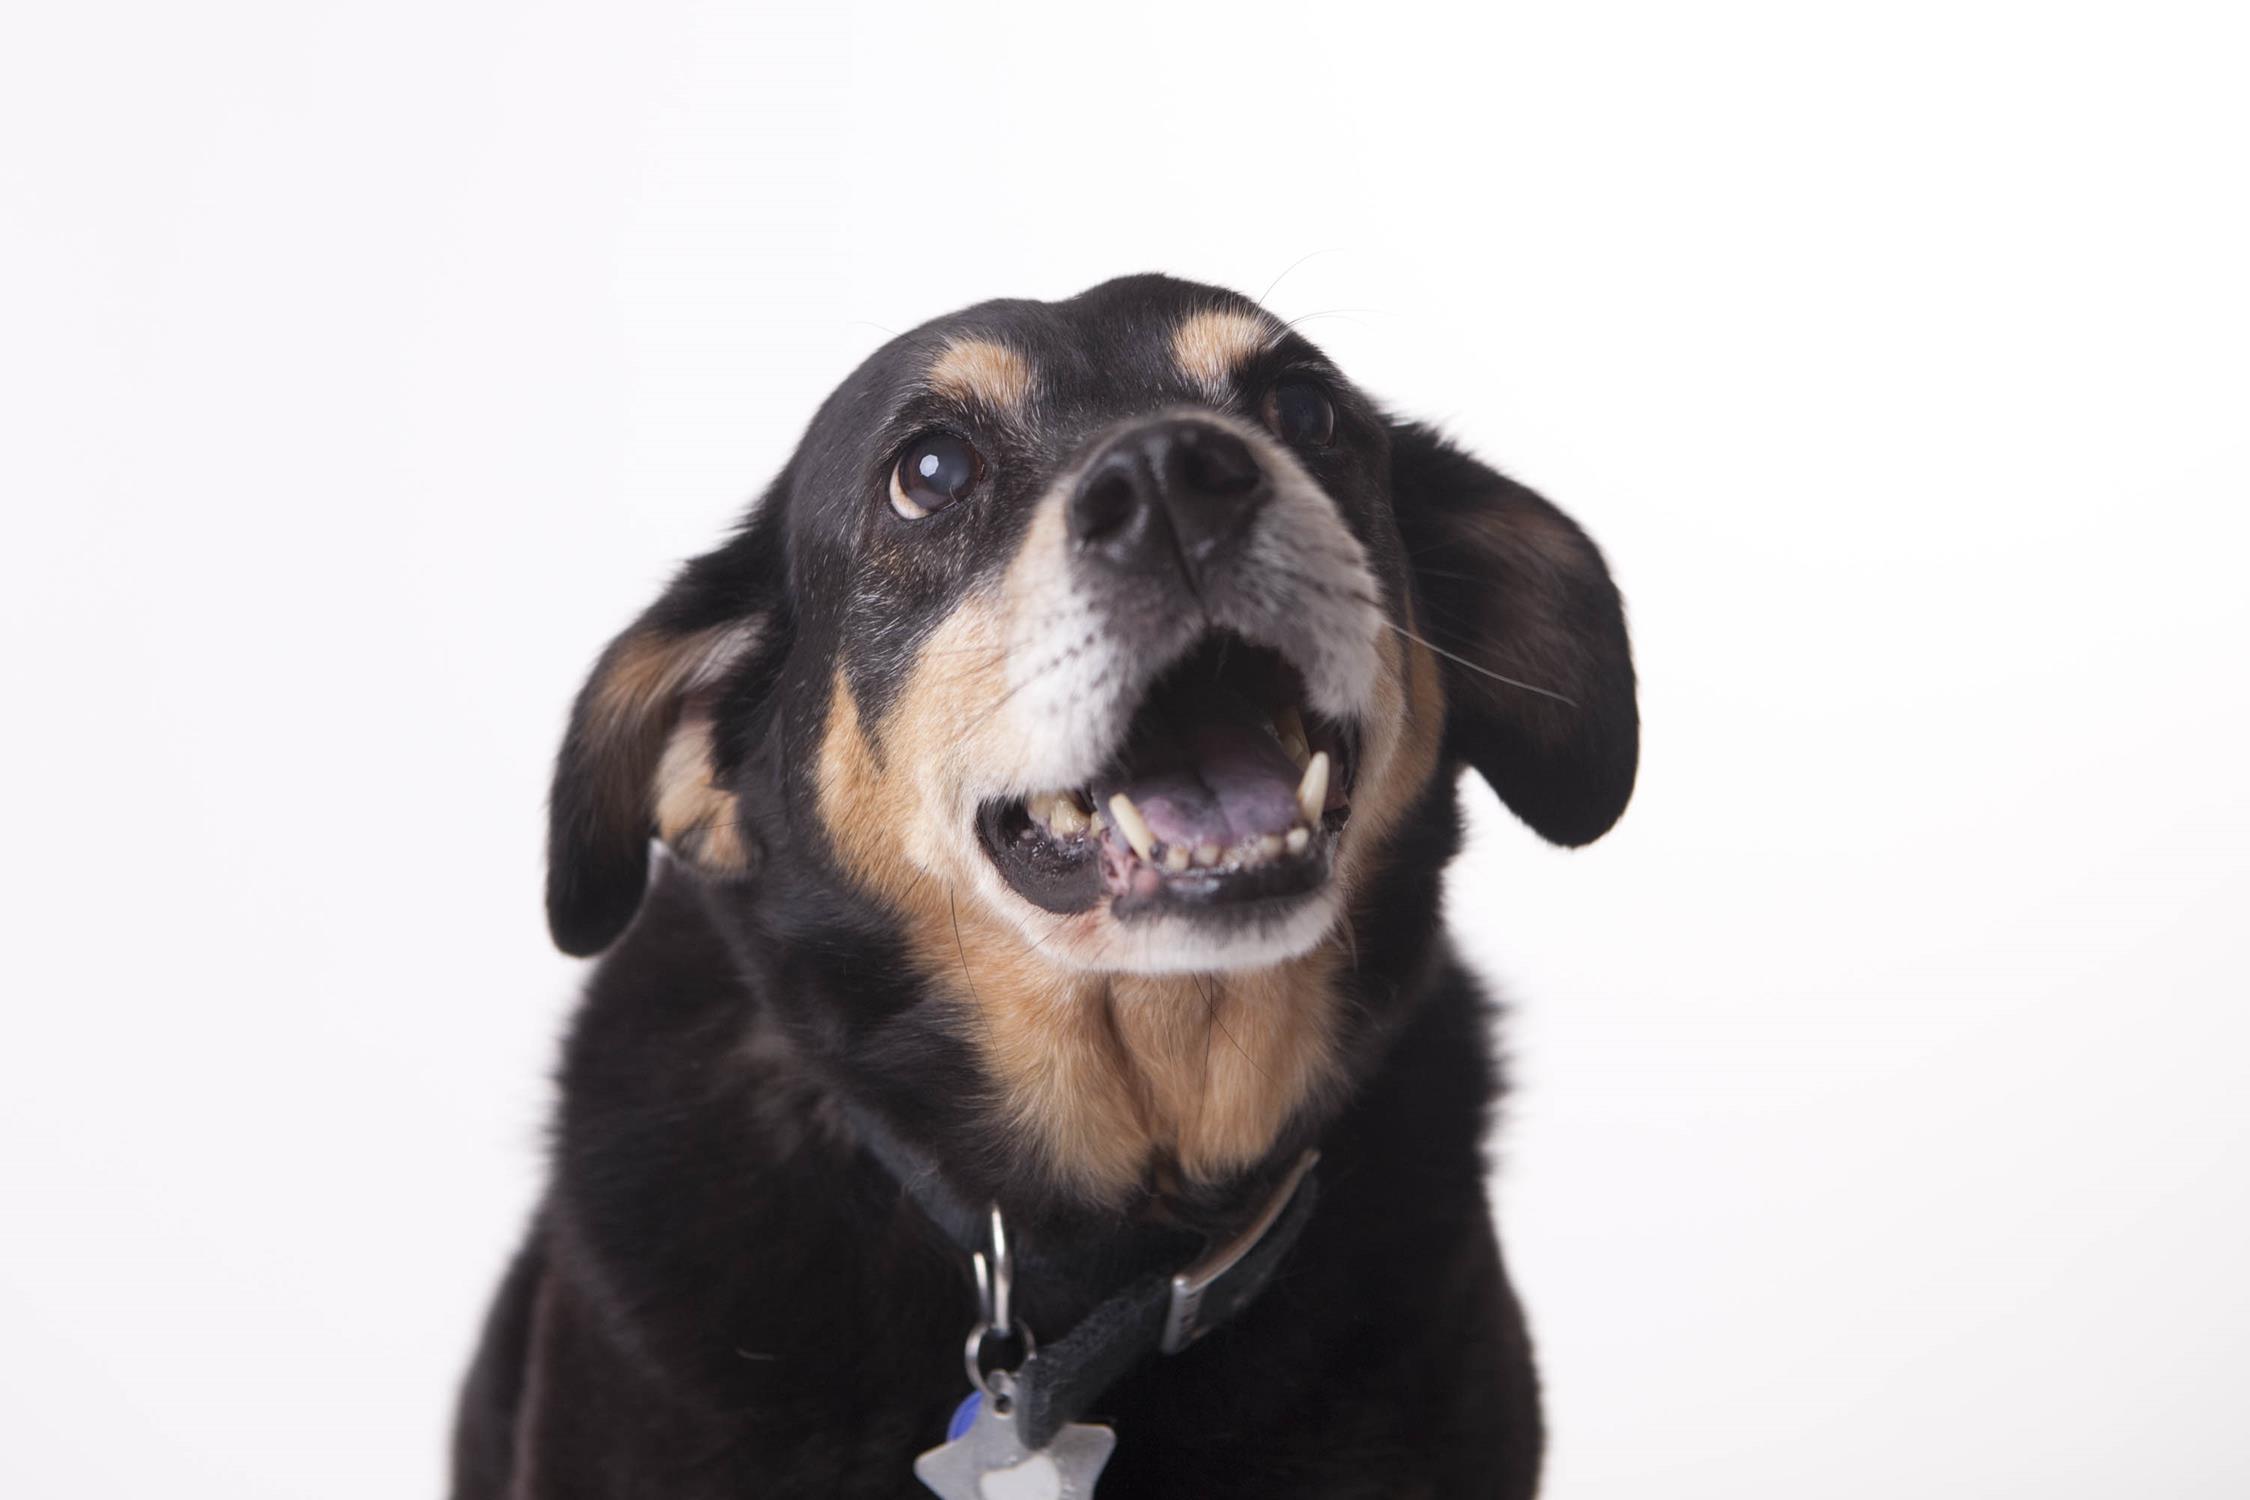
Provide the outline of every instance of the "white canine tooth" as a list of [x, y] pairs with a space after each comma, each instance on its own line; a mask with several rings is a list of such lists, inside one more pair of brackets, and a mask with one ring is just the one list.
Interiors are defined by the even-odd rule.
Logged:
[[1314, 753], [1306, 767], [1297, 792], [1298, 804], [1307, 822], [1316, 824], [1320, 821], [1328, 794], [1330, 761], [1327, 751]]
[[1276, 857], [1283, 851], [1285, 844], [1281, 836], [1269, 833], [1260, 836], [1257, 842], [1258, 858], [1269, 859]]
[[1284, 843], [1290, 853], [1302, 853], [1309, 844], [1311, 833], [1306, 827], [1299, 826], [1291, 828], [1284, 837]]
[[1306, 734], [1298, 711], [1293, 707], [1284, 707], [1274, 713], [1272, 721], [1278, 739], [1285, 751], [1302, 771], [1308, 762], [1311, 754]]
[[1215, 843], [1203, 842], [1198, 845], [1194, 852], [1194, 861], [1198, 866], [1209, 867], [1219, 864], [1223, 851]]
[[1175, 874], [1185, 872], [1190, 866], [1190, 853], [1184, 845], [1175, 844], [1168, 847], [1163, 858], [1165, 868]]
[[1087, 815], [1080, 809], [1074, 796], [1068, 793], [1056, 795], [1048, 810], [1047, 818], [1050, 826], [1059, 836], [1075, 836], [1085, 831], [1089, 822]]
[[1112, 820], [1137, 855], [1144, 861], [1150, 859], [1154, 846], [1153, 835], [1140, 811], [1127, 794], [1120, 792], [1109, 798], [1108, 807]]

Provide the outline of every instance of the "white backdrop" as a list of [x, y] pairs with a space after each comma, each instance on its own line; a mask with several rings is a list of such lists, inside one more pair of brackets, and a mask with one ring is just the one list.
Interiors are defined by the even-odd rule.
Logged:
[[1453, 913], [1477, 959], [1510, 993], [1517, 1092], [1496, 1151], [1501, 1228], [1540, 1340], [1553, 1427], [1548, 1493], [1566, 1497], [2250, 1494], [2250, 1150], [2244, 549], [2250, 542], [2250, 122], [2239, 6], [1986, 4], [1331, 7], [445, 3], [287, 4], [46, 6], [0, 44], [4, 329], [5, 1030], [0, 1075], [0, 1493], [367, 1498], [436, 1492], [452, 1383], [535, 1186], [548, 1065], [577, 971], [548, 948], [537, 905], [545, 770], [566, 701], [595, 650], [775, 470], [820, 396], [889, 331], [987, 295], [1061, 296], [1119, 271], [1162, 269], [1260, 291], [1399, 410], [1436, 419], [1574, 512], [1607, 548], [1633, 613], [1647, 722], [1641, 790], [1617, 833], [1577, 855], [1546, 850], [1479, 791]]

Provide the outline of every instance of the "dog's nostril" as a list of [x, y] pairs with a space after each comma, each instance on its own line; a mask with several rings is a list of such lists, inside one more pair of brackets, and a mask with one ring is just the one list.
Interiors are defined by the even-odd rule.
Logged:
[[1128, 529], [1141, 505], [1139, 486], [1128, 468], [1113, 466], [1089, 478], [1071, 503], [1069, 519], [1072, 536], [1081, 543], [1098, 543]]
[[1217, 499], [1238, 498], [1259, 486], [1264, 474], [1246, 444], [1232, 434], [1214, 429], [1188, 429], [1181, 432], [1172, 445], [1172, 481], [1180, 493]]
[[1273, 489], [1269, 476], [1243, 438], [1202, 420], [1163, 419], [1122, 435], [1093, 465], [1071, 500], [1067, 516], [1070, 536], [1077, 545], [1098, 553], [1111, 566], [1132, 572], [1177, 576], [1183, 565], [1192, 573], [1215, 564], [1220, 551], [1243, 535]]

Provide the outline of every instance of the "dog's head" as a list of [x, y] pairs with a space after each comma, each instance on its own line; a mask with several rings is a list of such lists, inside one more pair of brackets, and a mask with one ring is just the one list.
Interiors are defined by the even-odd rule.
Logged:
[[958, 962], [968, 989], [1030, 984], [1051, 1000], [1096, 977], [1273, 973], [1322, 948], [1381, 879], [1397, 834], [1464, 760], [1545, 837], [1574, 845], [1603, 833], [1629, 797], [1638, 750], [1633, 678], [1618, 601], [1598, 553], [1574, 524], [1535, 495], [1383, 413], [1310, 343], [1245, 297], [1147, 275], [1113, 281], [1062, 303], [992, 302], [928, 324], [883, 346], [825, 402], [796, 453], [733, 542], [687, 566], [671, 590], [609, 648], [579, 701], [554, 785], [549, 912], [558, 943], [579, 955], [603, 948], [628, 924], [642, 895], [652, 834], [687, 862], [754, 892], [786, 863], [850, 887], [887, 912], [934, 973]]

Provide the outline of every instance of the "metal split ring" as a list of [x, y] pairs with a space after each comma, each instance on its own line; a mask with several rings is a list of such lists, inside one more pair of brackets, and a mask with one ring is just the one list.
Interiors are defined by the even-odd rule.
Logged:
[[[996, 1366], [988, 1373], [983, 1358], [986, 1341], [996, 1336], [993, 1329], [981, 1322], [969, 1332], [964, 1349], [964, 1369], [972, 1385], [990, 1397], [1005, 1398], [1006, 1391], [996, 1388], [996, 1382], [1006, 1380], [1012, 1370]], [[1029, 1360], [1035, 1352], [1035, 1342], [1028, 1328], [1020, 1326], [1013, 1331], [1013, 1338], [1020, 1340], [1022, 1355], [1016, 1367]]]
[[995, 1333], [1005, 1337], [1012, 1331], [1010, 1319], [1014, 1266], [1003, 1217], [996, 1203], [990, 1210], [990, 1258], [982, 1249], [972, 1253], [972, 1264], [976, 1282], [982, 1320]]
[[997, 1369], [989, 1376], [983, 1364], [984, 1347], [988, 1337], [1020, 1341], [1023, 1361], [1030, 1359], [1036, 1346], [1029, 1328], [1013, 1324], [1011, 1311], [1014, 1265], [1004, 1221], [997, 1204], [990, 1209], [990, 1255], [981, 1250], [971, 1253], [981, 1318], [968, 1334], [964, 1354], [966, 1373], [973, 1386], [1000, 1403], [1009, 1399], [1007, 1389], [995, 1389], [994, 1380], [1005, 1378], [1005, 1371]]

